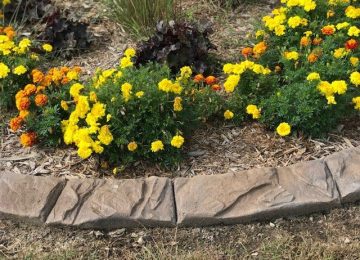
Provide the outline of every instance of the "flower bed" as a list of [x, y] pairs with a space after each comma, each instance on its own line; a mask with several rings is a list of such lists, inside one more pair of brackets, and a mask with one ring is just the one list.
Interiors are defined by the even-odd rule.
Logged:
[[[37, 142], [43, 145], [75, 145], [79, 158], [86, 159], [93, 154], [101, 154], [101, 164], [106, 166], [109, 162], [116, 166], [112, 172], [116, 173], [136, 161], [145, 160], [160, 163], [165, 166], [178, 164], [184, 153], [184, 146], [202, 123], [210, 119], [224, 118], [227, 123], [239, 124], [245, 121], [258, 120], [265, 126], [281, 136], [295, 135], [321, 136], [333, 129], [343, 120], [351, 119], [360, 108], [359, 77], [359, 39], [359, 9], [356, 4], [351, 5], [348, 1], [284, 1], [281, 7], [274, 10], [272, 15], [263, 18], [264, 25], [256, 32], [257, 44], [242, 50], [242, 59], [237, 63], [226, 63], [223, 68], [226, 79], [222, 84], [214, 76], [193, 75], [191, 67], [184, 67], [176, 75], [172, 75], [167, 65], [149, 64], [138, 67], [133, 66], [135, 51], [128, 48], [118, 67], [105, 70], [97, 70], [90, 81], [78, 82], [79, 69], [59, 68], [52, 69], [45, 75], [37, 70], [32, 70], [32, 83], [26, 82], [20, 87], [26, 87], [16, 95], [16, 104], [20, 114], [10, 122], [11, 129], [17, 130], [23, 125], [27, 132], [20, 137], [23, 146], [30, 146]], [[43, 83], [47, 78], [51, 78], [50, 82]], [[39, 116], [44, 120], [37, 122]]]

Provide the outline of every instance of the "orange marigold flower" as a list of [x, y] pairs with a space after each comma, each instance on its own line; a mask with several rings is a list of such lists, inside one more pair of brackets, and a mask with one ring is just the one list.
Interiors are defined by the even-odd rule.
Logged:
[[249, 57], [247, 56], [251, 56], [253, 52], [253, 48], [249, 47], [244, 47], [246, 48], [243, 48], [241, 52], [244, 57], [247, 58]]
[[61, 71], [62, 70], [60, 70], [56, 68], [54, 68], [54, 70], [52, 72], [52, 80], [55, 84], [59, 84], [61, 81], [63, 77], [63, 75]]
[[335, 33], [335, 29], [336, 30], [334, 25], [326, 25], [328, 26], [324, 26], [321, 30], [324, 35], [331, 35]]
[[201, 74], [197, 74], [194, 78], [194, 82], [199, 83], [204, 81], [205, 79], [203, 75]]
[[209, 76], [205, 78], [205, 80], [206, 84], [211, 85], [215, 84], [217, 82], [217, 78], [213, 76]]
[[30, 106], [30, 99], [27, 97], [22, 97], [16, 100], [16, 105], [18, 109], [18, 110], [22, 111], [20, 110], [28, 110], [28, 109]]
[[265, 42], [263, 41], [261, 42], [260, 42], [253, 47], [253, 52], [257, 58], [261, 56], [267, 49], [267, 46]]
[[314, 38], [312, 43], [317, 46], [318, 45], [320, 45], [321, 44], [323, 40], [322, 39], [317, 37], [318, 38]]
[[63, 75], [70, 71], [70, 69], [69, 68], [65, 66], [66, 67], [61, 67], [61, 69], [60, 70]]
[[9, 26], [7, 28], [6, 26], [3, 30], [3, 31], [10, 40], [12, 40], [16, 33], [15, 32], [13, 28], [14, 27]]
[[356, 49], [359, 45], [359, 44], [355, 39], [352, 39], [348, 40], [345, 44], [345, 48], [348, 50], [352, 50]]
[[32, 95], [32, 94], [36, 93], [37, 88], [36, 87], [35, 85], [31, 84], [27, 84], [24, 89], [25, 94], [28, 96]]
[[48, 101], [48, 97], [44, 94], [37, 94], [35, 97], [35, 104], [40, 107], [46, 105]]
[[212, 86], [212, 90], [216, 91], [220, 91], [221, 90], [221, 86], [217, 84], [216, 84]]
[[309, 45], [310, 43], [311, 45], [311, 40], [307, 37], [305, 36], [301, 38], [300, 43], [301, 46], [305, 46], [305, 47]]
[[12, 118], [10, 121], [9, 125], [12, 131], [16, 132], [21, 126], [23, 122], [23, 118], [22, 118], [18, 116], [19, 117]]
[[20, 143], [25, 147], [30, 147], [34, 145], [36, 141], [36, 133], [34, 132], [27, 132], [29, 133], [25, 133], [20, 136]]
[[307, 58], [310, 63], [313, 63], [317, 61], [319, 57], [317, 54], [312, 53], [308, 55], [308, 58]]
[[50, 85], [52, 81], [52, 76], [50, 75], [46, 75], [41, 82], [42, 85], [46, 87]]
[[70, 81], [68, 77], [64, 77], [61, 81], [61, 84], [64, 85], [70, 82]]
[[44, 74], [40, 71], [36, 69], [33, 69], [31, 73], [33, 80], [34, 83], [41, 83], [39, 82], [43, 81], [44, 77]]

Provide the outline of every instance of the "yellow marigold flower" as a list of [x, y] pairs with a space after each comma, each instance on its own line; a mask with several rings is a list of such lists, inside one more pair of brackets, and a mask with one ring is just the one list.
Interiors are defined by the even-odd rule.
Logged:
[[106, 105], [99, 102], [98, 102], [94, 104], [91, 110], [91, 113], [95, 118], [97, 120], [100, 118], [104, 117], [106, 112]]
[[352, 101], [355, 105], [355, 107], [353, 107], [357, 110], [360, 110], [360, 96], [356, 97], [355, 96], [352, 100]]
[[351, 25], [347, 22], [342, 22], [344, 23], [338, 23], [336, 26], [336, 28], [337, 30], [341, 30], [350, 26]]
[[107, 114], [106, 118], [106, 122], [109, 122], [111, 120], [112, 116], [111, 114]]
[[90, 157], [92, 153], [92, 149], [88, 148], [90, 147], [83, 146], [79, 148], [77, 152], [78, 156], [83, 159], [86, 159]]
[[346, 16], [353, 19], [356, 19], [360, 17], [360, 8], [357, 8], [351, 5], [347, 7], [345, 11]]
[[92, 102], [97, 102], [97, 96], [95, 92], [93, 91], [92, 90], [89, 94], [89, 100]]
[[39, 61], [39, 56], [33, 53], [30, 55], [30, 58], [33, 60]]
[[238, 75], [230, 75], [227, 79], [225, 83], [224, 84], [224, 88], [227, 93], [230, 93], [234, 91], [236, 86], [237, 86], [240, 80], [240, 76]]
[[299, 59], [299, 53], [295, 51], [290, 51], [292, 52], [285, 52], [284, 55], [287, 60], [295, 60], [295, 61]]
[[334, 91], [331, 84], [327, 81], [322, 81], [318, 84], [317, 88], [320, 92], [322, 94], [325, 96], [332, 96], [334, 93]]
[[247, 114], [248, 114], [252, 115], [253, 119], [259, 119], [261, 115], [261, 113], [257, 106], [255, 105], [250, 104], [250, 105], [247, 106], [246, 110]]
[[336, 13], [332, 10], [328, 10], [327, 14], [327, 18], [333, 17], [335, 14]]
[[129, 48], [125, 50], [124, 54], [126, 57], [130, 57], [131, 58], [135, 56], [136, 54], [136, 53], [135, 49], [131, 48]]
[[87, 114], [90, 109], [90, 106], [88, 101], [88, 97], [86, 96], [79, 95], [77, 99], [77, 104], [74, 112], [81, 118], [85, 118]]
[[288, 123], [284, 122], [283, 122], [281, 123], [280, 123], [276, 130], [279, 135], [282, 136], [286, 136], [290, 134], [291, 132], [291, 127]]
[[11, 0], [2, 0], [3, 7], [4, 6], [5, 6], [11, 3]]
[[307, 77], [307, 80], [310, 81], [316, 80], [320, 80], [320, 76], [319, 73], [315, 72], [310, 73]]
[[139, 91], [135, 93], [135, 96], [138, 98], [140, 98], [144, 96], [144, 91]]
[[71, 71], [67, 72], [66, 76], [70, 81], [73, 80], [78, 80], [79, 78], [79, 74], [78, 72], [74, 70], [69, 70]]
[[129, 143], [127, 147], [130, 152], [134, 152], [138, 147], [137, 143], [134, 141], [133, 141]]
[[83, 85], [79, 83], [77, 83], [73, 84], [70, 88], [70, 92], [69, 90], [71, 96], [75, 98], [78, 98], [80, 94], [80, 92], [84, 87]]
[[155, 153], [161, 150], [164, 150], [164, 146], [161, 140], [157, 140], [151, 143], [151, 151]]
[[326, 98], [327, 100], [327, 104], [330, 105], [336, 105], [337, 104], [334, 96], [327, 96]]
[[130, 100], [131, 95], [132, 85], [129, 83], [124, 83], [121, 87], [122, 95], [126, 103], [127, 102]]
[[256, 31], [256, 35], [255, 33], [256, 38], [258, 38], [265, 35], [265, 31], [263, 30], [260, 30]]
[[120, 61], [120, 66], [122, 69], [126, 68], [131, 67], [133, 66], [133, 62], [132, 62], [130, 57], [127, 56], [127, 57], [122, 58]]
[[348, 30], [348, 35], [351, 36], [359, 37], [360, 33], [360, 29], [356, 26], [351, 26]]
[[116, 167], [115, 167], [112, 172], [114, 175], [117, 175], [119, 171], [120, 170]]
[[306, 37], [309, 37], [313, 34], [312, 31], [305, 31], [304, 34]]
[[292, 16], [294, 17], [290, 17], [288, 20], [288, 24], [291, 28], [295, 28], [301, 25], [302, 23], [302, 18], [298, 16]]
[[350, 62], [352, 65], [352, 66], [356, 67], [359, 63], [359, 58], [355, 57], [350, 57]]
[[96, 142], [92, 142], [92, 149], [93, 149], [95, 153], [99, 154], [103, 153], [104, 149], [101, 145], [102, 144], [98, 141], [94, 141]]
[[121, 78], [123, 74], [123, 72], [122, 71], [118, 71], [115, 75], [114, 77], [117, 79]]
[[100, 128], [100, 129], [98, 137], [99, 141], [103, 144], [108, 145], [113, 141], [113, 137], [109, 129], [109, 126], [107, 125], [105, 125]]
[[336, 80], [338, 81], [333, 81], [331, 84], [332, 88], [335, 94], [336, 93], [340, 95], [345, 94], [347, 90], [347, 85], [345, 81], [343, 80]]
[[10, 71], [9, 67], [5, 64], [1, 62], [0, 65], [0, 79], [5, 78], [7, 77]]
[[158, 83], [158, 86], [159, 90], [166, 92], [170, 92], [173, 84], [171, 80], [167, 79], [164, 79]]
[[233, 118], [234, 116], [233, 112], [229, 111], [231, 110], [226, 110], [224, 113], [224, 118], [227, 120], [229, 120]]
[[339, 48], [335, 50], [333, 56], [338, 59], [342, 58], [348, 53], [345, 48]]
[[18, 66], [13, 69], [13, 73], [17, 75], [22, 75], [27, 72], [27, 68], [25, 66], [21, 65], [19, 66]]
[[63, 110], [68, 111], [69, 108], [67, 102], [63, 100], [61, 100], [60, 105]]
[[173, 107], [174, 111], [178, 112], [183, 110], [182, 103], [182, 98], [180, 97], [176, 97], [174, 101]]
[[181, 148], [184, 142], [185, 141], [183, 137], [179, 135], [175, 135], [172, 139], [171, 142], [171, 146], [178, 148]]
[[21, 110], [19, 113], [19, 117], [23, 119], [24, 119], [31, 113], [27, 110]]
[[48, 52], [52, 52], [53, 48], [53, 46], [49, 44], [43, 44], [42, 47], [44, 51]]
[[350, 82], [356, 86], [359, 86], [360, 84], [360, 73], [356, 71], [356, 72], [351, 73], [350, 78]]
[[109, 69], [107, 70], [106, 70], [102, 72], [102, 76], [106, 79], [112, 76], [113, 74], [116, 70], [114, 69]]
[[186, 79], [190, 78], [193, 72], [192, 71], [190, 67], [189, 66], [185, 66], [180, 69], [181, 77], [181, 78]]
[[183, 89], [181, 85], [179, 84], [181, 83], [176, 82], [175, 83], [171, 85], [171, 91], [176, 94], [181, 94], [181, 93]]
[[29, 38], [26, 38], [22, 39], [19, 43], [19, 48], [26, 50], [31, 46], [31, 40], [27, 39]]

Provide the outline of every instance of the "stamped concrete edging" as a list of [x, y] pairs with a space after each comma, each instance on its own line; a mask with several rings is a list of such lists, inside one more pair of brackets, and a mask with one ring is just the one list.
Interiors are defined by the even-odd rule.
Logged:
[[176, 178], [172, 180], [168, 178], [154, 177], [126, 180], [107, 180], [97, 179], [69, 180], [53, 177], [41, 177], [17, 174], [9, 172], [0, 172], [0, 218], [20, 219], [39, 224], [72, 226], [81, 228], [104, 229], [108, 230], [124, 227], [142, 227], [202, 226], [218, 224], [233, 224], [249, 222], [325, 211], [343, 204], [360, 200], [360, 147], [338, 152], [322, 159], [299, 163], [288, 167], [255, 169], [220, 175], [204, 175], [191, 178]]

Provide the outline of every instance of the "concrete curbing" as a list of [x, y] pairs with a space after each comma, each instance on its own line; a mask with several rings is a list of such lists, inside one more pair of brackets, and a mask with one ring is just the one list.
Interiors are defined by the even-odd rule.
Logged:
[[29, 176], [7, 172], [0, 172], [0, 218], [17, 219], [39, 224], [71, 226], [81, 228], [110, 230], [125, 227], [148, 227], [203, 226], [221, 224], [242, 224], [262, 220], [327, 211], [332, 208], [360, 200], [360, 146], [339, 152], [318, 160], [299, 163], [288, 167], [276, 168], [263, 168], [220, 175], [204, 175], [191, 178], [176, 178], [172, 180], [168, 178], [154, 177], [126, 180], [104, 180], [100, 179], [66, 180], [61, 178]]

